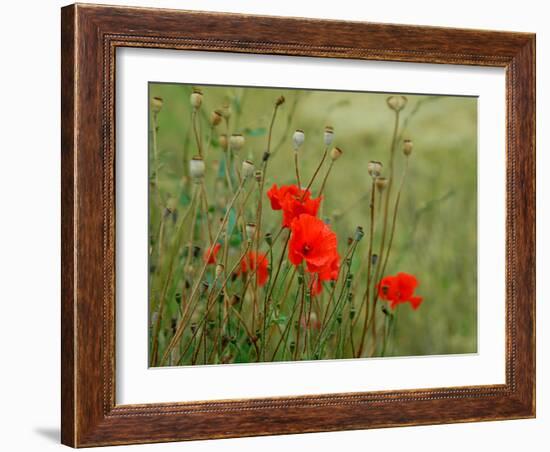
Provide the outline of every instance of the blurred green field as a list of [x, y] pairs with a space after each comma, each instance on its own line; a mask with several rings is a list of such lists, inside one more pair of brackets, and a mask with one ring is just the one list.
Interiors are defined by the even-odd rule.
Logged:
[[[405, 128], [401, 137], [415, 141], [408, 177], [403, 191], [393, 247], [386, 275], [402, 271], [415, 274], [420, 282], [417, 293], [425, 298], [421, 307], [414, 312], [407, 303], [398, 307], [395, 335], [387, 354], [396, 356], [433, 354], [473, 353], [477, 350], [477, 99], [464, 97], [407, 95], [408, 104], [401, 116]], [[329, 218], [344, 248], [346, 240], [359, 224], [368, 232], [369, 194], [371, 179], [367, 172], [367, 162], [375, 159], [387, 164], [393, 124], [393, 113], [386, 105], [387, 94], [200, 86], [205, 91], [201, 114], [209, 116], [211, 111], [229, 100], [233, 111], [231, 132], [242, 132], [247, 139], [242, 154], [259, 165], [266, 143], [266, 133], [275, 99], [282, 94], [286, 99], [275, 124], [273, 135], [273, 150], [266, 186], [295, 182], [291, 142], [294, 128], [305, 130], [306, 140], [300, 151], [301, 171], [307, 181], [318, 164], [323, 151], [323, 132], [325, 125], [334, 126], [335, 142], [345, 153], [335, 164], [326, 189], [322, 215]], [[190, 129], [191, 113], [188, 102], [192, 86], [152, 83], [149, 87], [150, 98], [157, 96], [165, 100], [159, 119], [159, 185], [164, 192], [178, 194], [185, 163], [196, 151]], [[215, 141], [206, 158], [208, 166], [214, 166], [222, 154]], [[278, 224], [281, 214], [265, 207], [265, 224]], [[396, 185], [400, 182], [404, 159], [399, 146], [396, 158]]]

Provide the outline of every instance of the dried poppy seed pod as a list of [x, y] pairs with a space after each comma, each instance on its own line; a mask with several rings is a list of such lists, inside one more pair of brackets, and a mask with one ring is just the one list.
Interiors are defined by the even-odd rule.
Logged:
[[255, 168], [253, 163], [249, 160], [244, 160], [242, 163], [242, 168], [241, 170], [243, 178], [247, 179], [253, 176], [255, 172]]
[[193, 91], [190, 97], [190, 102], [192, 107], [196, 110], [197, 110], [201, 107], [203, 94], [201, 90], [193, 87]]
[[377, 177], [375, 181], [376, 188], [381, 192], [382, 191], [386, 188], [388, 183], [388, 179], [384, 177]]
[[218, 278], [223, 274], [224, 269], [224, 265], [220, 263], [218, 263], [215, 268], [215, 277]]
[[220, 134], [218, 139], [220, 146], [223, 149], [221, 150], [226, 150], [228, 145], [228, 141], [227, 136], [226, 134]]
[[203, 159], [199, 156], [195, 156], [190, 160], [189, 165], [190, 176], [196, 183], [200, 183], [204, 177], [205, 171], [205, 164]]
[[336, 147], [335, 147], [331, 149], [330, 153], [330, 157], [332, 161], [336, 161], [337, 160], [342, 156], [343, 152], [340, 148]]
[[406, 106], [408, 99], [404, 96], [391, 96], [387, 98], [387, 104], [389, 108], [397, 112], [401, 111]]
[[232, 134], [230, 138], [230, 146], [231, 150], [235, 151], [239, 151], [243, 147], [245, 143], [245, 139], [243, 135], [241, 134]]
[[221, 113], [224, 119], [228, 120], [231, 116], [232, 113], [230, 104], [227, 102], [223, 104], [220, 110]]
[[256, 233], [256, 224], [254, 223], [247, 223], [245, 227], [245, 230], [247, 238], [250, 242], [253, 239]]
[[163, 104], [163, 99], [159, 97], [153, 97], [151, 100], [151, 106], [152, 110], [154, 113], [158, 113], [161, 111]]
[[220, 124], [223, 118], [222, 114], [220, 110], [213, 110], [210, 117], [210, 122], [213, 127], [214, 127]]
[[278, 106], [282, 105], [285, 101], [285, 97], [281, 95], [281, 96], [278, 97], [276, 101], [276, 106]]
[[300, 147], [301, 147], [305, 140], [305, 134], [303, 130], [299, 129], [298, 129], [294, 131], [293, 138], [292, 137], [293, 143], [293, 147], [296, 152]]
[[413, 148], [413, 142], [409, 139], [405, 139], [403, 145], [403, 151], [404, 155], [408, 157], [412, 152]]
[[333, 127], [330, 126], [326, 126], [324, 132], [324, 142], [327, 147], [331, 145], [333, 141], [334, 137], [334, 132]]
[[381, 172], [383, 166], [381, 162], [375, 161], [369, 161], [367, 166], [368, 172], [371, 177], [376, 178], [380, 176]]

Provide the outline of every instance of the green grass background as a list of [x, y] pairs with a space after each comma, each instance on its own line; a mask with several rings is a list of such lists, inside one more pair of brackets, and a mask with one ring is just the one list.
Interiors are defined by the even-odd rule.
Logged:
[[[402, 196], [393, 248], [386, 274], [402, 271], [415, 274], [420, 282], [417, 292], [425, 301], [416, 312], [407, 304], [398, 307], [394, 340], [387, 354], [396, 356], [434, 354], [471, 353], [477, 350], [477, 99], [464, 97], [407, 95], [408, 103], [402, 114], [403, 138], [413, 139], [414, 145], [408, 176]], [[274, 101], [280, 94], [287, 98], [275, 122], [273, 140], [274, 154], [271, 160], [266, 186], [295, 182], [291, 141], [292, 133], [297, 127], [305, 130], [306, 140], [300, 151], [302, 179], [309, 180], [323, 153], [323, 130], [325, 125], [334, 126], [335, 142], [345, 153], [336, 163], [325, 191], [323, 215], [329, 217], [339, 238], [341, 254], [348, 238], [359, 224], [368, 232], [368, 196], [371, 180], [367, 172], [367, 161], [380, 160], [387, 165], [393, 125], [393, 112], [385, 105], [388, 94], [378, 93], [200, 86], [204, 93], [201, 114], [206, 115], [226, 102], [232, 105], [231, 132], [243, 132], [247, 142], [240, 154], [259, 165], [266, 146], [266, 133]], [[164, 192], [177, 193], [183, 172], [184, 156], [190, 157], [197, 152], [190, 131], [191, 110], [189, 105], [190, 85], [150, 83], [149, 97], [160, 96], [165, 100], [159, 118], [159, 184]], [[265, 221], [275, 231], [280, 221], [280, 212], [272, 212], [267, 202]], [[396, 155], [395, 186], [399, 184], [404, 161], [400, 146]], [[206, 160], [212, 166], [222, 155], [215, 142]], [[361, 245], [367, 247], [367, 234]], [[218, 132], [225, 132], [221, 124]]]

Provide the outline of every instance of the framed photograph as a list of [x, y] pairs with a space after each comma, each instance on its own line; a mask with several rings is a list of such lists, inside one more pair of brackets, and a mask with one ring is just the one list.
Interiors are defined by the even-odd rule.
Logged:
[[535, 38], [533, 34], [75, 4], [62, 9], [62, 443], [78, 447], [523, 418], [535, 417]]

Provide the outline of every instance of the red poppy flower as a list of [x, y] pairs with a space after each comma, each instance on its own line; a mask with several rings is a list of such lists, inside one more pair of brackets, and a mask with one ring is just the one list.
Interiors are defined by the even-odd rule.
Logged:
[[268, 261], [265, 255], [262, 253], [255, 254], [257, 253], [251, 250], [240, 262], [240, 269], [242, 273], [247, 273], [249, 270], [252, 271], [256, 270], [256, 277], [258, 285], [261, 287], [266, 283], [269, 275], [268, 272]]
[[307, 271], [311, 273], [316, 273], [317, 285], [313, 292], [317, 292], [323, 287], [319, 284], [323, 281], [337, 278], [340, 264], [340, 260], [337, 249], [337, 238], [335, 233], [321, 220], [311, 215], [306, 214], [302, 214], [293, 221], [291, 225], [292, 234], [289, 244], [289, 259], [295, 266], [300, 265], [305, 259]]
[[283, 227], [289, 228], [293, 220], [302, 214], [308, 214], [316, 217], [322, 197], [312, 199], [310, 191], [301, 189], [296, 185], [289, 185], [278, 187], [276, 183], [271, 188], [267, 193], [273, 210], [283, 210]]
[[208, 265], [215, 264], [216, 264], [216, 261], [217, 255], [221, 247], [221, 243], [217, 243], [207, 249], [204, 255], [204, 262], [208, 264]]
[[397, 275], [384, 277], [380, 282], [378, 286], [378, 291], [380, 298], [390, 302], [390, 306], [393, 310], [399, 304], [409, 302], [414, 310], [418, 309], [424, 298], [417, 296], [413, 296], [415, 290], [418, 284], [417, 278], [413, 275], [405, 273], [398, 273]]

